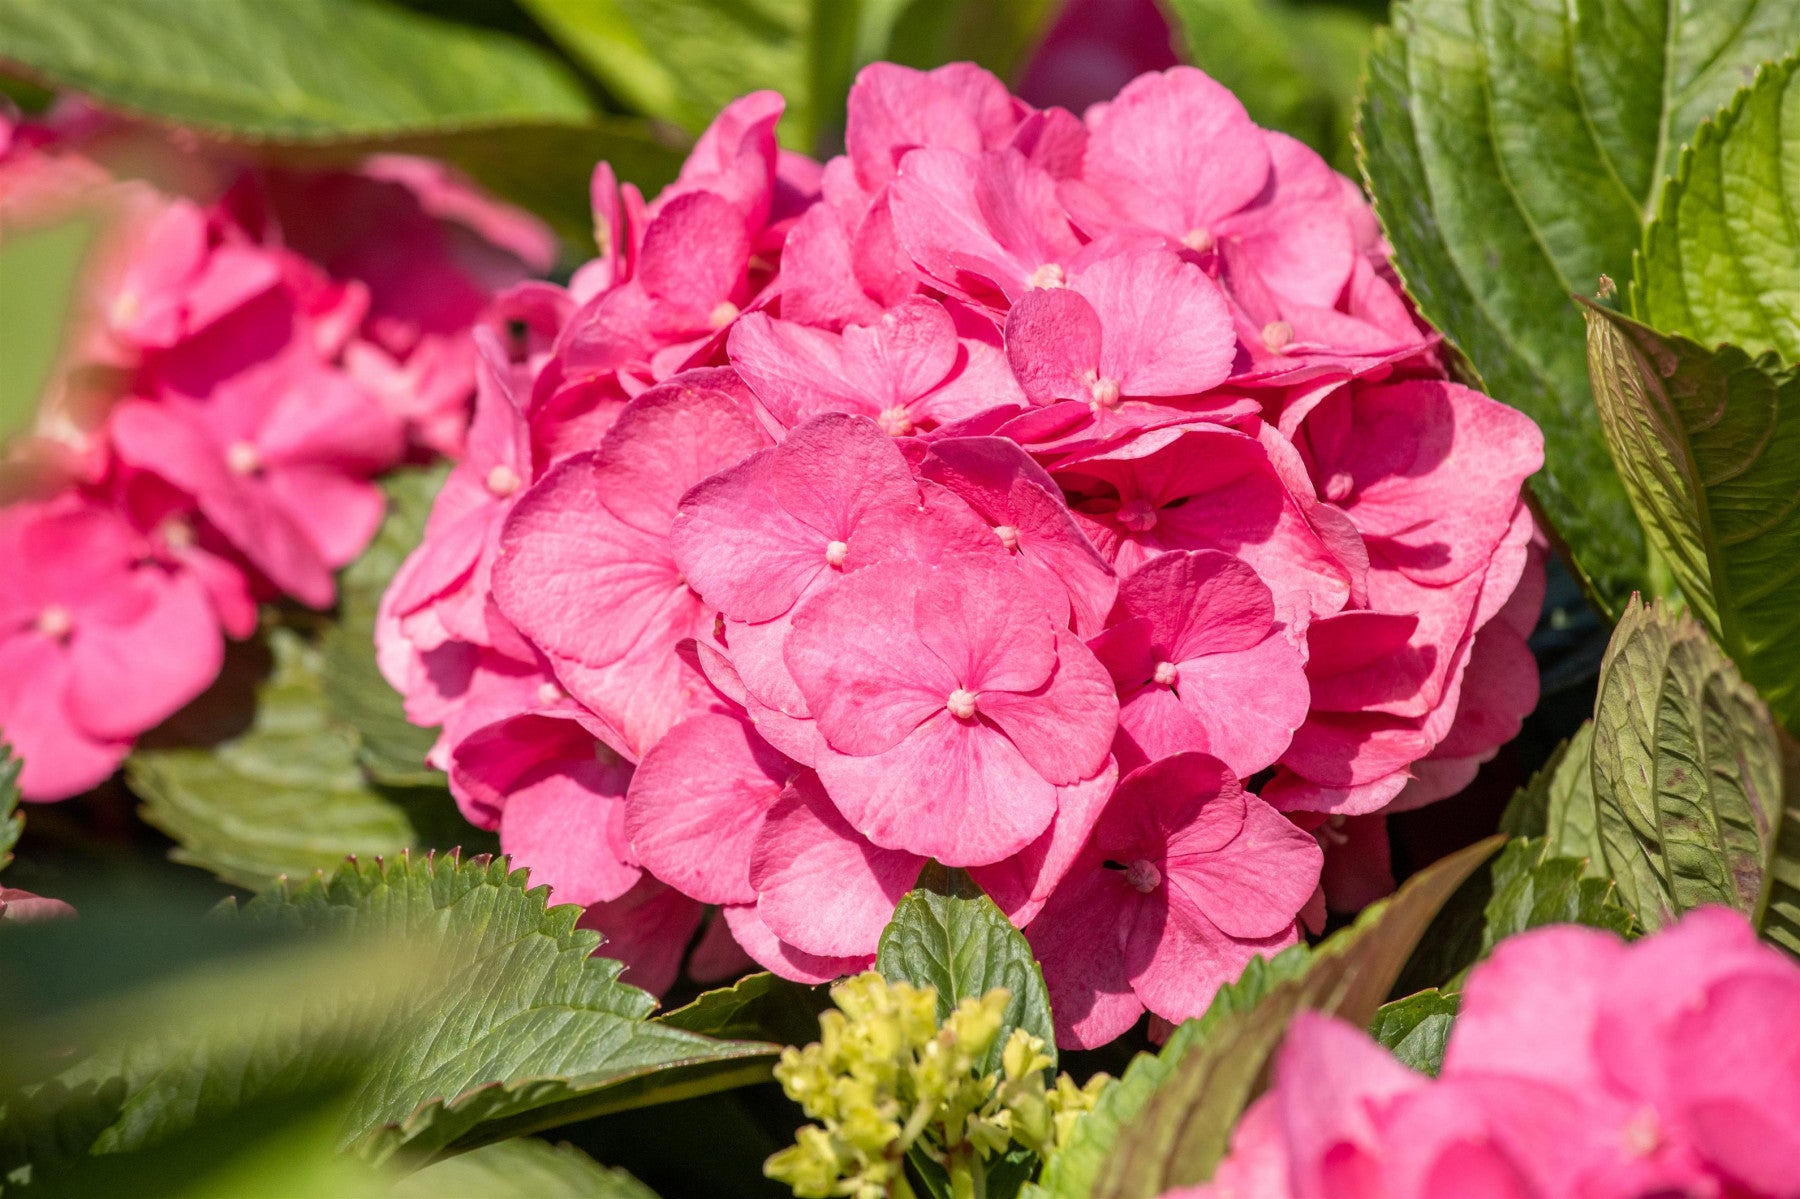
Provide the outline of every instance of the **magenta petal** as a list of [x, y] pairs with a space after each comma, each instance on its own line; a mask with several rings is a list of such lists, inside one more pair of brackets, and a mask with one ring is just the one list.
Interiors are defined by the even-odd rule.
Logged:
[[892, 439], [865, 417], [832, 413], [813, 418], [791, 432], [772, 459], [770, 481], [777, 504], [830, 539], [847, 542], [849, 553], [869, 557], [855, 536], [859, 524], [873, 515], [915, 510], [919, 507], [918, 488], [904, 459]]
[[775, 804], [757, 837], [749, 868], [759, 913], [770, 929], [785, 942], [813, 955], [853, 957], [872, 953], [900, 898], [912, 887], [926, 859], [913, 854], [876, 847], [857, 834], [827, 798], [814, 775], [796, 775]]
[[1275, 935], [1255, 939], [1233, 937], [1217, 927], [1182, 890], [1170, 887], [1162, 921], [1139, 920], [1125, 946], [1125, 964], [1133, 989], [1147, 1009], [1174, 1023], [1203, 1014], [1221, 986], [1236, 979], [1253, 956], [1271, 956], [1298, 941], [1297, 927], [1292, 925]]
[[778, 424], [789, 428], [824, 412], [845, 412], [873, 416], [881, 410], [878, 399], [865, 393], [847, 374], [840, 335], [752, 311], [733, 324], [728, 340], [731, 362]]
[[1162, 248], [1114, 254], [1082, 269], [1070, 286], [1090, 303], [1104, 334], [1097, 364], [1100, 377], [1114, 381], [1123, 395], [1147, 397], [1193, 395], [1210, 389], [1228, 378], [1237, 349], [1236, 336], [1222, 291], [1199, 267]]
[[1133, 990], [1126, 971], [1125, 947], [1140, 925], [1160, 923], [1147, 900], [1125, 884], [1122, 873], [1102, 869], [1098, 860], [1083, 859], [1055, 891], [1025, 931], [1034, 954], [1041, 964], [1050, 996], [1057, 1041], [1063, 1047], [1097, 1047], [1124, 1035], [1144, 1012], [1144, 1005]]
[[993, 862], [1024, 848], [1048, 827], [1056, 812], [1056, 791], [1001, 733], [976, 721], [962, 721], [941, 710], [884, 753], [861, 758], [827, 751], [815, 766], [834, 803], [856, 829], [878, 845], [933, 857], [949, 865], [978, 865]]
[[1255, 939], [1289, 933], [1298, 913], [1317, 887], [1324, 858], [1317, 841], [1255, 796], [1246, 796], [1242, 831], [1226, 846], [1190, 854], [1180, 850], [1178, 841], [1171, 842], [1166, 871], [1171, 886], [1180, 890], [1221, 931], [1234, 938]]
[[224, 652], [223, 640], [204, 589], [190, 573], [165, 576], [153, 567], [136, 572], [130, 583], [148, 594], [149, 606], [130, 624], [114, 625], [100, 619], [82, 621], [69, 646], [71, 677], [66, 703], [69, 716], [97, 741], [131, 738], [161, 722], [208, 687], [220, 671]]
[[[1246, 650], [1216, 653], [1180, 662], [1178, 690], [1182, 707], [1206, 730], [1207, 751], [1224, 760], [1239, 777], [1246, 777], [1272, 764], [1283, 754], [1308, 714], [1308, 685], [1298, 650], [1278, 630]], [[1247, 707], [1237, 698], [1247, 693], [1257, 696], [1257, 702]]]
[[540, 743], [535, 767], [510, 781], [499, 825], [501, 849], [519, 866], [530, 868], [533, 885], [546, 884], [553, 889], [553, 902], [586, 905], [620, 898], [637, 882], [642, 872], [625, 861], [623, 793], [631, 767], [582, 732], [572, 719], [555, 722], [575, 731], [558, 751]]
[[1059, 661], [1055, 630], [1036, 602], [1034, 590], [1023, 573], [1006, 561], [951, 554], [931, 568], [916, 591], [913, 606], [918, 639], [948, 668], [958, 687], [977, 692], [1031, 692], [1043, 687]]
[[1057, 790], [1057, 814], [1051, 828], [1018, 853], [993, 864], [969, 868], [971, 876], [1015, 924], [1023, 927], [1033, 920], [1050, 895], [1072, 867], [1116, 785], [1119, 771], [1111, 760], [1096, 776]]
[[826, 569], [826, 536], [795, 518], [776, 502], [770, 483], [773, 450], [765, 450], [700, 482], [684, 496], [669, 537], [676, 564], [693, 588], [730, 618], [752, 622], [767, 621], [786, 613], [813, 579]]
[[807, 953], [783, 942], [768, 927], [755, 904], [725, 906], [721, 910], [734, 939], [760, 965], [783, 978], [808, 985], [824, 984], [868, 969], [874, 962], [873, 954], [845, 958], [821, 957]]
[[1090, 385], [1098, 378], [1103, 332], [1100, 318], [1087, 299], [1074, 290], [1059, 288], [1029, 291], [1014, 303], [1007, 315], [1005, 338], [1007, 358], [1028, 399], [1040, 405], [1059, 399], [1091, 400]]
[[703, 906], [653, 878], [646, 876], [620, 899], [589, 906], [578, 922], [578, 927], [600, 931], [605, 939], [596, 955], [618, 960], [626, 966], [621, 980], [658, 996], [667, 991], [679, 975], [682, 958], [705, 912]]
[[749, 874], [750, 853], [770, 809], [795, 768], [737, 717], [706, 713], [689, 717], [670, 731], [643, 757], [626, 796], [626, 832], [636, 861], [684, 893], [708, 903], [746, 903], [757, 895]]

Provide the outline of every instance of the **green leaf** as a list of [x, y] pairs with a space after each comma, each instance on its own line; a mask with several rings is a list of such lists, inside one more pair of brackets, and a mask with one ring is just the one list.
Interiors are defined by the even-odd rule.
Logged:
[[440, 1161], [401, 1180], [391, 1191], [393, 1199], [584, 1199], [657, 1199], [652, 1191], [623, 1170], [604, 1168], [582, 1151], [566, 1143], [555, 1145], [531, 1137], [493, 1143]]
[[1590, 359], [1599, 409], [1618, 469], [1656, 549], [1669, 566], [1684, 599], [1751, 683], [1760, 688], [1777, 718], [1792, 729], [1800, 726], [1800, 369], [1779, 367], [1771, 356], [1756, 361], [1732, 346], [1711, 352], [1684, 338], [1664, 336], [1621, 315], [1595, 310], [1589, 316]]
[[767, 1079], [775, 1045], [714, 1040], [647, 1019], [656, 1004], [652, 996], [619, 981], [620, 963], [595, 955], [599, 934], [575, 928], [578, 907], [545, 908], [546, 888], [529, 889], [525, 870], [510, 871], [504, 859], [410, 858], [396, 860], [347, 863], [330, 881], [321, 876], [296, 888], [284, 881], [245, 907], [245, 919], [386, 935], [440, 946], [455, 972], [420, 990], [416, 1006], [395, 1021], [395, 1033], [369, 1062], [346, 1119], [348, 1136], [378, 1161], [400, 1151], [420, 1157], [453, 1145], [468, 1147], [608, 1112]]
[[1800, 226], [1793, 215], [1800, 210], [1800, 58], [1765, 66], [1721, 113], [1701, 125], [1687, 147], [1645, 233], [1642, 251], [1635, 264], [1632, 291], [1633, 314], [1655, 328], [1708, 345], [1735, 344], [1753, 355], [1776, 351], [1789, 363], [1800, 363]]
[[83, 213], [27, 229], [9, 226], [0, 245], [0, 445], [33, 426], [67, 336], [89, 250], [100, 231], [100, 220], [94, 213]]
[[21, 796], [17, 785], [23, 762], [13, 753], [10, 745], [0, 741], [0, 869], [4, 869], [12, 860], [13, 852], [23, 831], [24, 817], [17, 811]]
[[125, 0], [71, 5], [58, 0], [0, 0], [0, 59], [39, 81], [84, 92], [115, 109], [184, 126], [209, 138], [250, 144], [265, 156], [303, 166], [346, 165], [371, 152], [421, 153], [450, 160], [492, 191], [546, 216], [574, 246], [592, 241], [586, 182], [597, 159], [610, 159], [623, 177], [652, 188], [672, 176], [680, 155], [640, 123], [597, 114], [578, 78], [550, 54], [519, 39], [364, 0], [206, 0]]
[[1491, 394], [1532, 414], [1545, 430], [1547, 465], [1532, 487], [1594, 589], [1615, 613], [1646, 576], [1646, 552], [1622, 486], [1612, 473], [1590, 396], [1580, 317], [1569, 296], [1593, 291], [1602, 272], [1625, 278], [1676, 151], [1731, 96], [1759, 62], [1790, 53], [1800, 41], [1800, 7], [1783, 0], [1722, 0], [1689, 6], [1646, 0], [1408, 0], [1395, 8], [1393, 32], [1377, 37], [1358, 118], [1360, 162], [1408, 288], [1423, 312], [1466, 356]]
[[1784, 805], [1769, 872], [1770, 880], [1767, 899], [1760, 923], [1761, 935], [1800, 958], [1800, 742], [1784, 733], [1778, 733], [1783, 753], [1784, 779]]
[[1396, 984], [1396, 993], [1403, 995], [1433, 987], [1458, 988], [1469, 970], [1507, 936], [1551, 923], [1575, 923], [1606, 929], [1628, 937], [1640, 931], [1613, 880], [1581, 858], [1556, 856], [1546, 839], [1515, 838], [1481, 870], [1475, 872], [1442, 909]]
[[1041, 1039], [1053, 1060], [1056, 1052], [1049, 1000], [1041, 972], [1023, 936], [964, 873], [930, 865], [917, 888], [902, 899], [879, 942], [875, 968], [889, 980], [936, 988], [940, 1020], [949, 1014], [962, 999], [979, 997], [998, 986], [1011, 992], [1002, 1030], [984, 1068], [996, 1069], [1003, 1044], [1012, 1028], [1022, 1028]]
[[1705, 903], [1723, 903], [1759, 918], [1763, 906], [1768, 864], [1783, 806], [1782, 751], [1766, 707], [1690, 615], [1673, 613], [1660, 601], [1646, 607], [1634, 599], [1616, 629], [1602, 665], [1593, 744], [1593, 785], [1606, 864], [1640, 923], [1651, 932], [1687, 910]]
[[731, 986], [706, 992], [687, 1005], [655, 1017], [658, 1022], [715, 1038], [749, 1039], [799, 1046], [819, 1040], [819, 1013], [831, 1006], [828, 988], [804, 986], [765, 972], [748, 975]]
[[562, 48], [604, 82], [609, 92], [640, 113], [676, 121], [684, 111], [679, 76], [652, 52], [625, 16], [618, 0], [519, 0], [522, 5]]
[[358, 733], [357, 759], [375, 781], [395, 785], [444, 785], [444, 775], [426, 765], [424, 759], [436, 738], [435, 730], [418, 728], [407, 721], [401, 698], [381, 675], [375, 659], [374, 628], [380, 599], [406, 555], [419, 544], [432, 503], [448, 472], [448, 467], [402, 468], [381, 481], [388, 504], [388, 515], [369, 546], [340, 576], [339, 620], [321, 636], [322, 690], [330, 716]]
[[1421, 992], [1384, 1005], [1377, 1013], [1371, 1024], [1371, 1034], [1399, 1060], [1414, 1070], [1434, 1076], [1441, 1070], [1446, 1044], [1460, 1003], [1459, 996], [1440, 992], [1434, 989]]
[[884, 59], [926, 70], [953, 61], [973, 61], [1004, 79], [1015, 79], [1043, 35], [1047, 22], [1061, 6], [1058, 0], [865, 0], [857, 60], [862, 63]]
[[1502, 816], [1500, 830], [1516, 837], [1545, 837], [1548, 856], [1587, 860], [1590, 874], [1598, 878], [1603, 872], [1603, 859], [1597, 835], [1597, 816], [1591, 784], [1591, 753], [1593, 726], [1591, 720], [1585, 721], [1569, 739], [1556, 747], [1546, 762], [1514, 796]]
[[1350, 128], [1362, 60], [1375, 30], [1372, 18], [1344, 8], [1290, 3], [1286, 0], [1166, 0], [1191, 61], [1236, 93], [1255, 121], [1298, 137], [1327, 158], [1340, 170], [1353, 170]]
[[143, 818], [179, 842], [171, 857], [210, 870], [228, 882], [256, 889], [282, 875], [307, 876], [316, 870], [334, 868], [347, 855], [376, 856], [396, 853], [418, 842], [415, 826], [400, 802], [367, 782], [358, 761], [358, 740], [353, 730], [332, 721], [324, 703], [318, 651], [295, 632], [277, 627], [268, 636], [275, 663], [272, 675], [257, 689], [254, 722], [247, 731], [211, 747], [138, 748], [126, 762], [127, 783], [144, 801]]
[[124, 0], [72, 5], [59, 0], [0, 0], [0, 57], [37, 78], [84, 92], [110, 105], [211, 131], [288, 140], [382, 136], [471, 127], [536, 123], [584, 124], [593, 111], [577, 79], [548, 55], [524, 42], [379, 4], [345, 0], [206, 0]]
[[1070, 1144], [1049, 1163], [1039, 1189], [1055, 1199], [1149, 1199], [1170, 1188], [1204, 1182], [1224, 1150], [1236, 1119], [1258, 1090], [1267, 1063], [1295, 1011], [1314, 1009], [1363, 1025], [1373, 1020], [1405, 963], [1441, 906], [1502, 843], [1494, 836], [1447, 857], [1408, 879], [1395, 895], [1366, 909], [1352, 926], [1333, 935], [1313, 950], [1295, 946], [1270, 962], [1253, 961], [1237, 984], [1222, 989], [1205, 1015], [1178, 1027], [1156, 1059], [1138, 1058], [1082, 1122]]

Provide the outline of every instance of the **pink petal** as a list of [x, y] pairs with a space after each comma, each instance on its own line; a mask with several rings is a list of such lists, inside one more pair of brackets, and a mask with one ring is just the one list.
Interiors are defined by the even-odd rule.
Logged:
[[1099, 316], [1085, 296], [1070, 288], [1029, 290], [1013, 304], [1007, 315], [1005, 338], [1007, 358], [1027, 397], [1036, 404], [1046, 404], [1057, 399], [1091, 400], [1090, 384], [1098, 377], [1104, 332]]
[[25, 799], [41, 802], [67, 798], [101, 784], [114, 772], [130, 748], [129, 740], [103, 741], [85, 734], [66, 714], [62, 697], [71, 679], [69, 656], [53, 641], [28, 630], [0, 642], [0, 725], [15, 752], [24, 762], [19, 784]]
[[750, 853], [768, 814], [796, 766], [774, 751], [740, 718], [710, 713], [691, 716], [676, 726], [643, 757], [626, 798], [626, 831], [636, 861], [688, 895], [709, 903], [746, 903], [756, 898], [749, 871]]
[[1002, 81], [971, 63], [958, 62], [927, 72], [879, 61], [862, 69], [849, 93], [846, 147], [861, 185], [872, 192], [889, 182], [908, 151], [921, 146], [933, 146], [973, 155], [1004, 144], [1018, 122], [1013, 101]]
[[796, 775], [775, 804], [757, 838], [750, 864], [758, 911], [768, 927], [787, 943], [815, 955], [849, 957], [872, 954], [899, 900], [913, 885], [926, 859], [904, 852], [880, 849], [859, 836], [832, 804], [813, 775]]
[[167, 575], [153, 567], [140, 569], [114, 584], [144, 590], [151, 605], [127, 625], [98, 620], [81, 620], [69, 644], [68, 658], [71, 675], [65, 702], [68, 715], [96, 741], [128, 739], [154, 726], [204, 691], [218, 674], [223, 661], [224, 645], [206, 593], [197, 579], [185, 572]]
[[755, 904], [725, 906], [721, 911], [734, 938], [757, 963], [781, 977], [807, 985], [824, 984], [867, 969], [873, 964], [873, 954], [839, 959], [808, 954], [783, 942], [768, 928]]
[[1125, 947], [1140, 925], [1160, 923], [1150, 903], [1126, 884], [1122, 873], [1106, 870], [1084, 858], [1056, 889], [1025, 931], [1034, 955], [1041, 963], [1050, 997], [1057, 1042], [1064, 1047], [1090, 1048], [1108, 1043], [1127, 1032], [1143, 1014], [1144, 1006], [1130, 984], [1125, 963]]
[[1223, 294], [1198, 266], [1184, 261], [1168, 250], [1156, 248], [1118, 253], [1088, 265], [1075, 276], [1069, 287], [1089, 301], [1104, 333], [1097, 365], [1100, 377], [1116, 381], [1122, 394], [1132, 396], [1178, 396], [1202, 393], [1227, 379], [1236, 351], [1236, 337]]
[[1133, 989], [1147, 1009], [1175, 1023], [1202, 1015], [1221, 986], [1237, 978], [1253, 956], [1269, 957], [1299, 940], [1295, 926], [1262, 938], [1235, 938], [1220, 930], [1181, 888], [1169, 887], [1165, 915], [1159, 923], [1140, 919], [1125, 946], [1125, 964]]
[[1246, 796], [1242, 831], [1225, 847], [1188, 854], [1171, 842], [1166, 871], [1171, 887], [1180, 890], [1209, 921], [1228, 936], [1245, 940], [1288, 935], [1298, 913], [1318, 884], [1324, 858], [1317, 841], [1255, 796]]
[[596, 955], [624, 962], [626, 968], [621, 980], [660, 996], [675, 983], [689, 941], [698, 929], [705, 907], [646, 875], [620, 899], [589, 906], [578, 922], [578, 927], [600, 931], [605, 939]]
[[[943, 559], [926, 572], [913, 598], [914, 622], [918, 638], [952, 674], [958, 687], [981, 693], [1033, 692], [1045, 686], [1061, 657], [1055, 629], [1035, 601], [1035, 593], [1023, 573], [1007, 562], [954, 554]], [[907, 573], [917, 573], [917, 567], [905, 567]]]
[[1025, 759], [1004, 735], [978, 722], [960, 720], [941, 709], [887, 752], [864, 758], [826, 751], [815, 765], [831, 799], [855, 828], [878, 845], [936, 858], [946, 864], [964, 866], [994, 862], [1025, 847], [1047, 829], [1056, 812], [1056, 790]]
[[779, 450], [765, 450], [702, 481], [687, 493], [670, 532], [670, 545], [679, 570], [697, 592], [731, 618], [752, 622], [766, 622], [786, 613], [827, 566], [825, 555], [828, 537], [796, 518], [777, 503], [770, 482], [773, 457]]
[[979, 710], [999, 727], [1038, 772], [1054, 784], [1067, 786], [1092, 775], [1105, 760], [1117, 725], [1118, 700], [1110, 677], [1088, 649], [1071, 634], [1058, 630], [1055, 635], [1056, 667], [1047, 682], [1028, 693], [994, 689], [982, 693]]
[[1092, 778], [1057, 790], [1057, 814], [1050, 828], [1020, 852], [995, 863], [971, 868], [970, 875], [1018, 927], [1029, 924], [1073, 865], [1116, 784], [1120, 771], [1111, 761]]

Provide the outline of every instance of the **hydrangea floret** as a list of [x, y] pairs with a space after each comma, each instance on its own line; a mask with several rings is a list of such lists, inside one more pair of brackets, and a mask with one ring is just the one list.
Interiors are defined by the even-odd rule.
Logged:
[[998, 1042], [1010, 993], [1002, 987], [965, 999], [939, 1024], [936, 992], [865, 971], [835, 986], [831, 993], [838, 1010], [820, 1015], [821, 1041], [785, 1051], [774, 1072], [788, 1095], [819, 1123], [800, 1128], [795, 1145], [769, 1158], [764, 1171], [803, 1197], [852, 1196], [856, 1199], [912, 1199], [915, 1192], [905, 1173], [908, 1153], [920, 1154], [943, 1169], [955, 1199], [977, 1199], [984, 1194], [987, 1165], [1016, 1146], [1041, 1155], [1059, 1147], [1109, 1079], [1099, 1074], [1080, 1088], [1065, 1073], [1048, 1085], [1052, 1060], [1043, 1042], [1023, 1029], [1014, 1029], [1001, 1047], [999, 1070], [981, 1069]]

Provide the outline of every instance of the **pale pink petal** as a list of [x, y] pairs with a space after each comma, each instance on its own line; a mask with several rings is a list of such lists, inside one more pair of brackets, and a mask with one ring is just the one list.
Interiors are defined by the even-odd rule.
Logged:
[[720, 910], [735, 940], [758, 964], [785, 979], [808, 985], [827, 983], [868, 969], [874, 962], [873, 954], [844, 958], [828, 958], [809, 954], [783, 942], [768, 928], [755, 904], [727, 905]]
[[1050, 997], [1057, 1042], [1067, 1048], [1091, 1048], [1106, 1044], [1129, 1031], [1146, 1010], [1126, 975], [1125, 946], [1141, 924], [1160, 925], [1160, 918], [1146, 899], [1126, 885], [1123, 873], [1101, 869], [1098, 861], [1088, 862], [1084, 857], [1051, 896], [1025, 931], [1034, 955], [1041, 963]]
[[1068, 287], [1028, 291], [1014, 303], [1007, 314], [1005, 340], [1007, 359], [1027, 397], [1036, 404], [1047, 404], [1056, 399], [1092, 400], [1091, 387], [1098, 379], [1104, 333], [1099, 315], [1083, 295]]
[[1110, 762], [1092, 778], [1057, 790], [1057, 814], [1050, 828], [1018, 853], [990, 865], [971, 867], [970, 875], [1018, 927], [1029, 924], [1076, 861], [1119, 778], [1118, 766]]
[[1069, 287], [1090, 302], [1103, 334], [1097, 367], [1101, 378], [1115, 382], [1121, 394], [1132, 396], [1176, 396], [1198, 394], [1219, 384], [1230, 374], [1237, 340], [1222, 292], [1199, 267], [1163, 248], [1120, 252], [1088, 265], [1073, 278]]
[[777, 450], [765, 450], [702, 481], [685, 495], [670, 533], [670, 545], [679, 570], [697, 592], [731, 618], [752, 622], [770, 621], [788, 611], [815, 578], [827, 569], [827, 536], [797, 519], [777, 503], [770, 483], [772, 459]]
[[65, 702], [68, 715], [97, 742], [131, 738], [154, 726], [205, 690], [218, 674], [224, 655], [223, 640], [204, 589], [196, 578], [185, 572], [167, 575], [150, 566], [118, 580], [115, 586], [129, 586], [146, 592], [150, 605], [129, 624], [114, 624], [100, 619], [79, 621], [68, 648], [70, 676]]
[[908, 151], [927, 145], [973, 155], [1006, 143], [1018, 121], [1013, 100], [1001, 80], [971, 63], [957, 62], [926, 72], [880, 61], [862, 69], [849, 93], [846, 148], [862, 186], [873, 192], [889, 182]]
[[1030, 692], [988, 690], [979, 699], [979, 711], [998, 726], [1039, 773], [1056, 785], [1069, 785], [1092, 775], [1105, 760], [1116, 728], [1118, 704], [1112, 680], [1090, 651], [1071, 634], [1060, 630], [1055, 633], [1056, 666], [1048, 681]]

